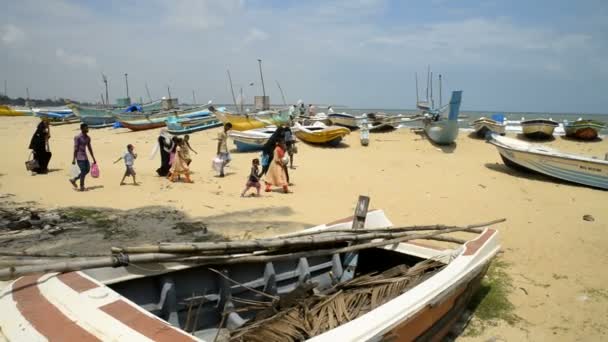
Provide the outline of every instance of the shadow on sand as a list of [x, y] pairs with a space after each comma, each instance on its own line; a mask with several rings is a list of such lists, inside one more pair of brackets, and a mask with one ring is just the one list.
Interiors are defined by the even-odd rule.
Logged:
[[512, 176], [525, 179], [547, 182], [556, 184], [560, 185], [572, 185], [584, 187], [585, 186], [575, 183], [568, 182], [557, 178], [551, 177], [523, 167], [517, 165], [509, 166], [504, 164], [492, 163], [486, 163], [485, 167], [491, 170], [495, 171]]
[[[26, 235], [3, 241], [3, 248], [10, 250], [28, 250], [53, 253], [71, 253], [78, 255], [109, 254], [111, 246], [129, 246], [167, 242], [196, 242], [251, 238], [265, 234], [275, 235], [305, 229], [321, 223], [312, 223], [293, 221], [288, 218], [294, 213], [292, 208], [287, 206], [259, 208], [199, 217], [191, 216], [182, 211], [169, 206], [148, 206], [125, 210], [109, 208], [87, 207], [67, 207], [49, 210], [38, 209], [30, 204], [13, 202], [12, 206], [18, 205], [25, 210], [38, 213], [41, 217], [48, 215], [54, 216], [51, 226], [60, 228], [60, 232], [55, 234], [39, 233]], [[279, 218], [274, 220], [266, 219], [269, 217]]]
[[555, 137], [553, 135], [547, 138], [532, 138], [528, 137], [522, 133], [518, 133], [516, 137], [521, 140], [532, 143], [542, 143], [555, 141]]

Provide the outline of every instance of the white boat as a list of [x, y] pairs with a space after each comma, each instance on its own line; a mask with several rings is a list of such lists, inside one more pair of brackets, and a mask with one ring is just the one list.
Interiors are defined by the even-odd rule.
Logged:
[[483, 138], [488, 134], [493, 132], [502, 135], [506, 134], [506, 125], [504, 122], [504, 115], [495, 114], [490, 118], [482, 117], [472, 122], [470, 125], [474, 130], [477, 136]]
[[529, 138], [538, 139], [547, 139], [553, 136], [555, 128], [559, 126], [558, 122], [548, 119], [531, 119], [521, 121], [521, 125], [523, 134]]
[[360, 125], [361, 120], [365, 117], [362, 115], [356, 116], [351, 114], [345, 113], [331, 113], [327, 115], [328, 119], [335, 125], [346, 127], [350, 129], [357, 129]]
[[[492, 259], [500, 249], [497, 230], [485, 228], [473, 239], [454, 248], [444, 249], [420, 242], [406, 242], [363, 250], [350, 257], [342, 253], [260, 262], [242, 262], [219, 265], [197, 265], [175, 262], [171, 263], [108, 267], [65, 273], [32, 274], [0, 285], [0, 314], [1, 338], [12, 341], [214, 341], [219, 335], [223, 340], [246, 325], [260, 311], [251, 308], [256, 303], [271, 305], [268, 295], [283, 298], [295, 289], [315, 282], [318, 291], [326, 291], [340, 282], [357, 279], [356, 271], [366, 275], [373, 271], [382, 272], [397, 268], [402, 272], [416, 269], [426, 262], [437, 266], [426, 276], [406, 280], [407, 287], [343, 323], [319, 334], [302, 338], [315, 342], [405, 340], [442, 340], [467, 306], [469, 300], [478, 287]], [[392, 227], [391, 223], [381, 210], [367, 212], [365, 229]], [[312, 228], [308, 231], [351, 228], [353, 218], [348, 218]], [[255, 329], [262, 335], [268, 322]], [[135, 263], [123, 256], [123, 263]]]
[[[268, 140], [275, 132], [277, 128], [276, 126], [266, 126], [266, 127], [247, 130], [245, 131], [231, 131], [228, 133], [230, 138], [234, 141], [238, 151], [243, 152], [256, 151], [261, 150]], [[295, 131], [295, 128], [292, 128], [292, 131]]]
[[608, 160], [604, 160], [592, 157], [569, 153], [562, 152], [540, 144], [532, 144], [511, 138], [492, 135], [489, 142], [497, 147], [499, 153], [506, 165], [517, 168], [521, 168], [534, 171], [551, 177], [560, 179], [571, 182], [604, 189], [608, 189]]

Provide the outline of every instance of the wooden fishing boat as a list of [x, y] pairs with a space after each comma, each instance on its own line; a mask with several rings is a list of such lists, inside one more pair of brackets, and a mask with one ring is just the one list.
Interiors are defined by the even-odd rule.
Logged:
[[32, 113], [30, 109], [24, 108], [23, 109], [19, 108], [15, 108], [8, 106], [4, 105], [0, 105], [0, 116], [27, 116], [32, 115]]
[[326, 115], [333, 125], [341, 126], [346, 127], [352, 130], [359, 128], [361, 120], [366, 117], [363, 115], [356, 116], [351, 114], [345, 113], [331, 113]]
[[398, 128], [401, 122], [401, 116], [389, 116], [384, 113], [365, 113], [363, 117], [367, 118], [370, 132], [379, 132], [390, 131]]
[[429, 139], [435, 143], [441, 145], [447, 145], [451, 144], [456, 140], [459, 131], [458, 122], [458, 117], [461, 103], [462, 91], [453, 91], [451, 97], [449, 104], [449, 113], [447, 119], [441, 119], [441, 111], [439, 111], [435, 114], [423, 118], [424, 130]]
[[188, 134], [212, 128], [221, 126], [222, 122], [213, 115], [209, 115], [201, 118], [183, 119], [176, 119], [173, 117], [169, 118], [166, 123], [169, 134], [177, 135]]
[[301, 140], [308, 143], [319, 144], [326, 144], [332, 146], [337, 146], [342, 140], [344, 136], [350, 134], [350, 130], [346, 128], [337, 126], [328, 126], [322, 123], [318, 122], [313, 125], [304, 126], [298, 123], [295, 126], [295, 135]]
[[526, 137], [534, 139], [547, 139], [552, 137], [554, 132], [555, 128], [559, 126], [559, 123], [549, 119], [544, 119], [533, 119], [525, 120], [521, 121], [522, 132]]
[[488, 142], [496, 146], [504, 163], [508, 166], [534, 171], [554, 178], [598, 188], [608, 189], [608, 160], [602, 160], [598, 158], [569, 153], [562, 152], [543, 145], [533, 144], [510, 138], [493, 135]]
[[[325, 251], [311, 256], [290, 255], [270, 261], [236, 260], [232, 263], [199, 265], [183, 262], [98, 268], [66, 273], [32, 274], [0, 285], [0, 324], [3, 338], [10, 341], [175, 341], [250, 340], [251, 336], [267, 336], [273, 333], [273, 325], [292, 326], [278, 315], [271, 316], [259, 323], [262, 316], [260, 308], [267, 308], [277, 298], [287, 307], [296, 300], [304, 301], [315, 296], [326, 306], [340, 305], [336, 300], [356, 295], [367, 307], [352, 308], [347, 315], [341, 315], [331, 327], [320, 315], [311, 318], [318, 327], [318, 332], [302, 328], [286, 329], [280, 336], [289, 336], [297, 340], [321, 341], [381, 341], [442, 340], [463, 312], [500, 247], [497, 230], [486, 228], [476, 233], [476, 237], [454, 248], [444, 249], [425, 243], [410, 241], [364, 249], [354, 253]], [[367, 212], [363, 228], [370, 230], [391, 227], [391, 223], [382, 210]], [[304, 234], [349, 229], [354, 225], [352, 217], [308, 229]], [[123, 255], [114, 257], [127, 265], [137, 262]], [[379, 278], [380, 284], [361, 284]], [[317, 296], [311, 292], [313, 287], [319, 292], [327, 295]], [[357, 287], [365, 287], [369, 291], [356, 293]], [[335, 286], [341, 286], [343, 290], [331, 292]], [[372, 299], [371, 293], [381, 293]]]
[[277, 127], [275, 126], [265, 126], [267, 127], [253, 129], [244, 131], [230, 131], [229, 136], [233, 141], [236, 146], [237, 150], [241, 152], [245, 152], [256, 151], [261, 150], [268, 140], [275, 132]]
[[604, 123], [596, 120], [586, 119], [587, 120], [579, 119], [571, 123], [570, 121], [564, 120], [563, 124], [566, 136], [574, 138], [581, 140], [593, 140], [597, 138], [600, 130], [606, 127]]
[[506, 125], [504, 122], [504, 115], [499, 114], [495, 114], [490, 118], [482, 117], [472, 122], [470, 125], [474, 130], [478, 137], [483, 138], [488, 134], [493, 132], [502, 135], [504, 135], [506, 131]]
[[210, 108], [219, 120], [221, 120], [224, 124], [228, 122], [232, 124], [232, 130], [239, 131], [244, 131], [253, 129], [257, 128], [261, 128], [269, 125], [271, 123], [267, 122], [261, 121], [253, 115], [243, 114], [234, 114], [227, 111], [223, 111], [215, 110], [215, 108]]
[[124, 114], [114, 115], [115, 119], [124, 127], [134, 131], [138, 131], [162, 127], [166, 125], [167, 120], [172, 117], [177, 119], [178, 121], [184, 119], [186, 120], [194, 118], [208, 116], [212, 113], [207, 109], [205, 104], [205, 106], [183, 110], [177, 110], [165, 111], [153, 114], [144, 114], [135, 118], [133, 118], [131, 114]]
[[273, 125], [280, 126], [285, 125], [290, 123], [290, 118], [288, 109], [281, 109], [279, 110], [268, 110], [256, 112], [252, 114], [255, 118], [269, 125]]

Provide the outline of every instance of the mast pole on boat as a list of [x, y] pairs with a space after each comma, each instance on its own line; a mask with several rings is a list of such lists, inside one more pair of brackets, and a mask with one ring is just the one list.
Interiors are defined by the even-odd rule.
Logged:
[[106, 106], [109, 106], [109, 102], [108, 87], [108, 82], [107, 78], [105, 74], [102, 74], [102, 78], [105, 85], [105, 89], [106, 97], [105, 95], [106, 101]]
[[[264, 102], [264, 105], [263, 107], [265, 107], [266, 103], [265, 102], [266, 101], [265, 88], [263, 76], [262, 69], [262, 60], [260, 59], [258, 59], [260, 73], [262, 86]], [[263, 109], [267, 109], [268, 108], [263, 108]]]
[[244, 101], [243, 89], [244, 88], [240, 87], [240, 112], [243, 113], [244, 111], [244, 103], [245, 99]]
[[415, 76], [416, 93], [416, 102], [418, 105], [419, 99], [419, 95], [418, 82], [417, 73], [416, 71]]
[[227, 73], [231, 90], [231, 92], [235, 108], [235, 110], [239, 110], [234, 92], [233, 85], [230, 72], [227, 68]]
[[431, 71], [430, 76], [430, 104], [432, 109], [434, 108], [433, 97], [433, 91], [432, 80], [433, 74]]
[[169, 100], [171, 101], [172, 97], [171, 96], [170, 90], [170, 86], [167, 86]]
[[4, 96], [8, 97], [7, 90], [7, 80], [4, 80]]
[[126, 92], [126, 97], [129, 98], [129, 94], [128, 79], [128, 74], [126, 73], [123, 75], [125, 76]]
[[145, 86], [147, 94], [149, 101], [150, 102], [152, 102], [152, 100], [148, 87], [147, 83], [145, 83]]
[[440, 109], [442, 105], [442, 76], [443, 75], [439, 74], [439, 105]]
[[428, 65], [427, 70], [427, 77], [426, 94], [426, 100], [428, 103], [429, 99], [429, 88], [430, 70], [430, 65]]
[[100, 96], [102, 105], [105, 105], [105, 101], [104, 98], [103, 93], [100, 93]]
[[193, 105], [196, 104], [195, 92], [193, 89], [192, 92]]
[[283, 90], [282, 89], [279, 82], [277, 81], [279, 80], [275, 80], [275, 82], [276, 82], [279, 89], [281, 93], [282, 99], [285, 106], [287, 106], [286, 101]]

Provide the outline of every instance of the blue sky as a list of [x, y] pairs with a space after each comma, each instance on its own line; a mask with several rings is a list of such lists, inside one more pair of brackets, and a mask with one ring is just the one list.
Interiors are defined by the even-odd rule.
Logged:
[[565, 1], [432, 0], [422, 1], [355, 0], [347, 1], [177, 0], [112, 0], [108, 1], [30, 0], [12, 1], [0, 0], [0, 78], [8, 80], [8, 96], [24, 96], [28, 86], [33, 97], [66, 97], [90, 101], [98, 100], [103, 90], [102, 73], [109, 77], [111, 99], [125, 95], [123, 73], [128, 72], [131, 97], [146, 99], [145, 83], [155, 98], [166, 95], [167, 86], [183, 101], [191, 101], [193, 89], [199, 101], [230, 102], [231, 97], [225, 70], [230, 68], [236, 88], [242, 87], [247, 98], [261, 93], [257, 59], [262, 58], [267, 92], [274, 103], [280, 103], [280, 94], [275, 82], [280, 81], [288, 100], [372, 108], [413, 108], [415, 104], [414, 72], [418, 72], [422, 84], [427, 64], [444, 77], [443, 98], [452, 90], [463, 89], [463, 109], [471, 110], [608, 113], [608, 2], [599, 0]]

